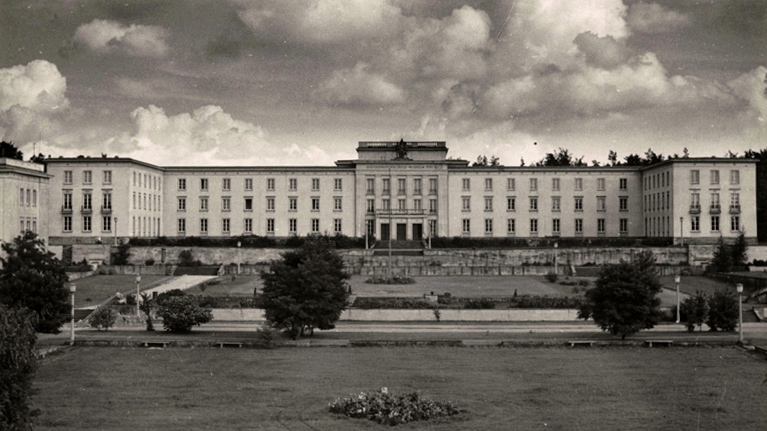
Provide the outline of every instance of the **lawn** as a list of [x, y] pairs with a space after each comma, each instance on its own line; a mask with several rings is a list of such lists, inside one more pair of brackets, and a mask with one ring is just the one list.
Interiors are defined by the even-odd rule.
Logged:
[[[733, 293], [735, 291], [735, 287], [718, 280], [712, 278], [701, 276], [682, 276], [679, 288], [682, 293], [693, 295], [698, 291], [700, 291], [710, 296], [718, 289], [732, 289]], [[661, 283], [665, 288], [675, 290], [676, 288], [673, 276], [665, 276], [659, 278]]]
[[394, 392], [418, 390], [436, 400], [449, 400], [468, 411], [457, 419], [405, 426], [400, 429], [479, 430], [537, 429], [562, 430], [761, 430], [767, 422], [767, 385], [763, 384], [767, 362], [737, 348], [681, 348], [651, 349], [635, 347], [578, 349], [562, 348], [469, 348], [431, 347], [369, 348], [285, 348], [272, 350], [188, 348], [152, 349], [80, 348], [49, 357], [42, 363], [35, 379], [34, 407], [41, 409], [35, 430], [188, 430], [301, 429], [332, 430], [385, 429], [370, 421], [348, 419], [329, 414], [325, 409], [334, 398], [385, 387]]
[[[75, 297], [76, 307], [95, 306], [107, 299], [119, 291], [124, 294], [135, 293], [136, 288], [135, 275], [96, 275], [72, 281], [76, 284], [76, 292]], [[141, 282], [142, 290], [148, 287], [156, 281], [168, 277], [160, 275], [141, 275]]]
[[203, 290], [200, 285], [186, 290], [188, 294], [211, 296], [245, 296], [252, 297], [254, 292], [254, 288], [262, 289], [262, 282], [260, 276], [254, 275], [239, 275], [234, 278], [230, 275], [211, 280], [216, 284], [205, 285]]

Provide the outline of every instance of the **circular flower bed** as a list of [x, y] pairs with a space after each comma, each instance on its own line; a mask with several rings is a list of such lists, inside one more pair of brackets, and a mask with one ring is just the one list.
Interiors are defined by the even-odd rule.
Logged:
[[388, 389], [384, 387], [379, 391], [365, 392], [345, 398], [338, 398], [331, 403], [328, 408], [331, 413], [341, 414], [354, 418], [366, 418], [387, 425], [396, 425], [408, 422], [431, 419], [459, 414], [461, 411], [449, 402], [440, 402], [431, 400], [422, 396], [417, 391], [400, 395], [389, 393]]

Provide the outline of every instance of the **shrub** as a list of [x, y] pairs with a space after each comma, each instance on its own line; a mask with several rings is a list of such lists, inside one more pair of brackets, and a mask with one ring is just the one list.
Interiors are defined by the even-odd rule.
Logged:
[[409, 422], [429, 420], [435, 418], [456, 415], [463, 412], [449, 402], [443, 402], [433, 401], [422, 396], [417, 391], [400, 395], [388, 392], [387, 388], [383, 388], [379, 391], [371, 392], [365, 392], [345, 398], [338, 398], [331, 403], [328, 408], [331, 413], [341, 414], [353, 418], [365, 418], [386, 425], [396, 425]]
[[145, 263], [146, 266], [153, 266], [155, 264], [155, 260], [152, 258], [150, 258], [146, 260]]
[[[186, 294], [185, 292], [179, 289], [172, 289], [161, 293], [157, 295], [156, 301], [159, 306], [163, 305], [166, 300], [170, 298], [175, 297], [185, 296]], [[135, 302], [132, 304], [135, 305]]]
[[96, 328], [100, 331], [102, 328], [106, 330], [114, 326], [117, 317], [117, 313], [113, 310], [106, 307], [102, 307], [95, 312], [91, 318], [89, 323], [92, 328]]
[[733, 331], [737, 328], [738, 314], [738, 303], [737, 296], [731, 291], [719, 289], [708, 299], [708, 317], [706, 322], [712, 332], [718, 330], [727, 331]]
[[688, 332], [693, 332], [696, 325], [702, 329], [702, 324], [707, 321], [709, 308], [708, 299], [703, 292], [698, 291], [695, 295], [687, 298], [683, 301], [680, 307], [680, 318], [685, 322]]
[[558, 275], [555, 273], [551, 271], [550, 271], [545, 274], [545, 276], [546, 280], [552, 283], [553, 283], [557, 282], [558, 278]]
[[516, 298], [516, 307], [528, 309], [571, 309], [578, 308], [583, 304], [583, 299], [579, 297], [554, 297], [531, 295], [523, 295]]
[[415, 284], [415, 280], [411, 277], [400, 275], [395, 275], [391, 278], [383, 277], [378, 277], [374, 276], [367, 279], [364, 283], [373, 284], [390, 284], [394, 285]]
[[212, 313], [210, 307], [201, 307], [198, 303], [197, 298], [186, 295], [167, 298], [159, 308], [158, 316], [163, 319], [163, 325], [165, 330], [176, 333], [185, 333], [191, 331], [192, 326], [210, 322], [212, 319]]
[[178, 263], [179, 266], [187, 267], [192, 266], [200, 266], [200, 260], [195, 261], [192, 254], [191, 250], [184, 250], [179, 253], [178, 258], [179, 262]]
[[0, 303], [0, 429], [6, 430], [26, 430], [31, 429], [32, 418], [35, 412], [30, 409], [29, 402], [33, 392], [32, 379], [37, 368], [36, 347], [36, 334], [34, 321], [36, 317], [33, 313], [23, 309], [8, 308]]
[[468, 301], [463, 304], [465, 309], [494, 309], [496, 305], [496, 302], [488, 299], [471, 300]]
[[432, 309], [434, 304], [419, 298], [386, 298], [364, 297], [357, 297], [353, 305], [355, 308], [366, 309]]
[[128, 265], [130, 256], [131, 255], [130, 250], [130, 245], [126, 243], [123, 243], [118, 246], [116, 251], [112, 255], [112, 265]]

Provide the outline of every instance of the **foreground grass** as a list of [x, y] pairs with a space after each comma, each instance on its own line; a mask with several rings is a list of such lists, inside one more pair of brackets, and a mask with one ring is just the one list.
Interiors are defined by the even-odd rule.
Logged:
[[40, 409], [36, 430], [72, 430], [305, 429], [337, 430], [384, 429], [373, 422], [347, 419], [329, 414], [325, 409], [334, 398], [386, 386], [396, 392], [419, 390], [436, 400], [449, 400], [469, 411], [459, 419], [403, 426], [402, 429], [473, 430], [541, 429], [560, 430], [732, 430], [763, 429], [767, 423], [767, 385], [762, 384], [767, 366], [763, 360], [734, 348], [681, 348], [659, 349], [633, 348], [578, 349], [556, 348], [402, 348], [326, 348], [261, 350], [209, 349], [149, 349], [79, 348], [48, 359], [41, 365], [36, 378], [35, 407]]

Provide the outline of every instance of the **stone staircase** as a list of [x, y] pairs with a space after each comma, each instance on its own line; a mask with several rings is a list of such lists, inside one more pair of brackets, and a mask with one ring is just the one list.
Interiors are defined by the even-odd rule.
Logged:
[[[424, 256], [424, 249], [422, 241], [402, 240], [391, 240], [391, 256]], [[376, 257], [389, 256], [389, 241], [377, 241], [372, 255]]]

